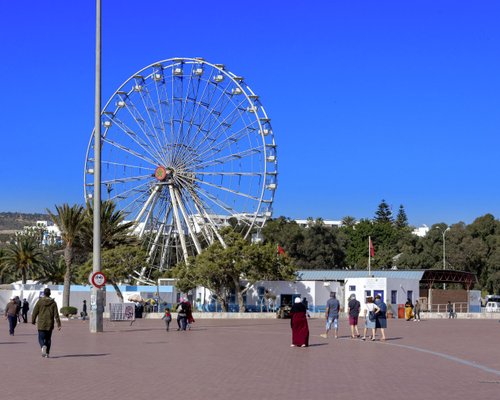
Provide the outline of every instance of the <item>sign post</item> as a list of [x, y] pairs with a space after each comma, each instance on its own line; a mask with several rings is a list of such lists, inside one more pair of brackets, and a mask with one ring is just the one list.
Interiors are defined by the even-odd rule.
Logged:
[[[93, 271], [98, 273], [101, 269], [101, 0], [96, 0], [96, 41], [95, 64], [95, 84], [94, 125], [94, 177], [93, 208]], [[92, 285], [91, 292], [91, 299], [96, 304], [92, 306], [89, 321], [89, 329], [91, 333], [103, 332], [103, 323], [104, 301], [105, 287], [97, 288]]]

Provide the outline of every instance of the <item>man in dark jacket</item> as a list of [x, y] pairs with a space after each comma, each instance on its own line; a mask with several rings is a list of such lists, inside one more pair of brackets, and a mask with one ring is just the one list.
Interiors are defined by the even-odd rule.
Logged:
[[50, 297], [51, 292], [49, 288], [45, 288], [44, 291], [44, 297], [39, 299], [34, 308], [32, 315], [32, 324], [37, 323], [38, 334], [38, 338], [42, 353], [42, 357], [49, 357], [51, 346], [51, 338], [54, 327], [54, 319], [57, 323], [58, 330], [62, 329], [56, 302]]
[[22, 308], [22, 314], [23, 322], [26, 323], [28, 323], [27, 322], [28, 316], [27, 318], [29, 308], [29, 304], [27, 300], [28, 299], [23, 299]]

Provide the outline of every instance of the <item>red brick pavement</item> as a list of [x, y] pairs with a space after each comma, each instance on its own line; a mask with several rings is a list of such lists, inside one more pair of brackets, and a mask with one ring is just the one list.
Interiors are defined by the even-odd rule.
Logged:
[[86, 399], [142, 399], [159, 398], [223, 400], [228, 399], [355, 399], [380, 398], [385, 400], [400, 399], [491, 399], [500, 398], [500, 325], [498, 320], [433, 320], [414, 322], [389, 320], [388, 342], [366, 342], [350, 339], [347, 321], [341, 320], [340, 339], [318, 337], [323, 329], [323, 321], [319, 319], [310, 320], [311, 344], [309, 348], [290, 348], [289, 320], [198, 320], [189, 332], [165, 331], [162, 320], [139, 320], [133, 325], [105, 322], [105, 333], [89, 334], [87, 321], [64, 321], [62, 332], [54, 332], [51, 359], [42, 358], [37, 342], [36, 328], [30, 324], [20, 324], [14, 337], [8, 335], [7, 321], [0, 322], [1, 399], [10, 400], [40, 398], [73, 400]]

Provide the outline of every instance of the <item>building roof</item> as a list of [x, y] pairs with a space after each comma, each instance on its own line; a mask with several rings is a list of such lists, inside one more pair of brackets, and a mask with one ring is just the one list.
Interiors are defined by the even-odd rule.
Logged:
[[[300, 270], [298, 273], [299, 280], [306, 281], [343, 281], [350, 278], [356, 278], [369, 277], [368, 270]], [[421, 280], [425, 271], [421, 270], [372, 270], [370, 276], [378, 278], [386, 278], [409, 279]]]
[[[427, 270], [372, 270], [370, 274], [371, 277], [379, 278], [408, 279], [418, 280], [423, 285], [431, 287], [435, 284], [442, 283], [451, 283], [462, 284], [466, 289], [470, 290], [477, 281], [477, 277], [474, 273], [463, 271], [435, 269]], [[301, 270], [297, 272], [298, 274], [298, 280], [307, 281], [344, 281], [350, 278], [358, 278], [369, 277], [368, 270]]]

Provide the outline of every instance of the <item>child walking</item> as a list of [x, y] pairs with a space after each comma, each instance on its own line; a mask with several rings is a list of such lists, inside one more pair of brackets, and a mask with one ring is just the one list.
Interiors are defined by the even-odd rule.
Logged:
[[166, 331], [169, 331], [169, 326], [172, 319], [171, 313], [169, 308], [167, 308], [166, 307], [164, 317], [163, 315], [162, 319], [165, 320], [166, 327]]

